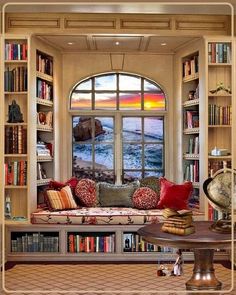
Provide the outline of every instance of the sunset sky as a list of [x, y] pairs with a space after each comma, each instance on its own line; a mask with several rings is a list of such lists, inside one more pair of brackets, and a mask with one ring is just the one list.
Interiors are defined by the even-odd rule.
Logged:
[[[122, 74], [119, 74], [119, 109], [130, 109], [141, 110], [141, 78]], [[114, 73], [110, 75], [106, 75], [100, 76], [95, 78], [94, 86], [95, 90], [95, 109], [107, 109], [116, 110], [116, 103], [117, 77]], [[144, 110], [165, 110], [165, 96], [162, 90], [156, 85], [145, 80], [143, 86], [144, 92]], [[72, 94], [71, 99], [71, 109], [91, 109], [92, 103], [92, 79], [89, 79], [76, 86]]]

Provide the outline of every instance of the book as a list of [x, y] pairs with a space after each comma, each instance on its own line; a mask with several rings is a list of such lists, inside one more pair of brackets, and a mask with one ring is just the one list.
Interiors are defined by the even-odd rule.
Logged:
[[194, 226], [190, 226], [185, 228], [171, 227], [163, 225], [161, 229], [163, 232], [179, 235], [187, 235], [191, 234], [195, 232], [195, 230]]

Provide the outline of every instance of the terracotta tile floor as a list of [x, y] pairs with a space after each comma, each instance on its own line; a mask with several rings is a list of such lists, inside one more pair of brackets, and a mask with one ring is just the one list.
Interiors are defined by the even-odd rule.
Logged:
[[[118, 295], [123, 293], [118, 291], [125, 291], [126, 294], [139, 295], [145, 294], [152, 295], [167, 295], [190, 294], [185, 292], [181, 293], [179, 291], [185, 291], [185, 282], [190, 278], [193, 266], [192, 264], [184, 264], [184, 275], [180, 277], [156, 277], [157, 265], [153, 264], [87, 264], [36, 264], [16, 264], [5, 272], [5, 285], [7, 290], [12, 291], [19, 291], [15, 294], [51, 294], [55, 295], [60, 294], [81, 294], [85, 295], [106, 294], [113, 294]], [[220, 264], [215, 264], [216, 275], [223, 284], [223, 289], [219, 294], [229, 294], [236, 295], [236, 290], [229, 293], [225, 293], [231, 288], [231, 270]], [[190, 293], [193, 294], [214, 294], [212, 293]], [[236, 278], [236, 271], [234, 271], [234, 278]], [[34, 293], [30, 291], [39, 291], [39, 293]], [[48, 293], [49, 290], [54, 291], [53, 293]], [[2, 291], [0, 294], [8, 294]], [[163, 290], [169, 291], [166, 294]], [[65, 291], [70, 291], [70, 293], [65, 293]], [[95, 292], [100, 290], [100, 294]], [[169, 269], [172, 267], [169, 264]], [[28, 293], [23, 291], [29, 291]], [[79, 291], [82, 293], [77, 293]]]

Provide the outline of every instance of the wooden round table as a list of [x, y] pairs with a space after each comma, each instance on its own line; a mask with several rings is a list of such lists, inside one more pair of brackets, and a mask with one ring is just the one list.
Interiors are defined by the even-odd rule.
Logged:
[[194, 222], [195, 229], [195, 233], [186, 236], [182, 236], [166, 233], [161, 231], [162, 223], [149, 225], [143, 227], [138, 230], [138, 234], [143, 237], [144, 240], [150, 243], [177, 248], [189, 249], [193, 249], [194, 255], [194, 265], [192, 277], [186, 282], [186, 290], [220, 290], [223, 284], [216, 278], [213, 266], [214, 249], [225, 249], [231, 247], [231, 234], [222, 234], [211, 231], [209, 228], [213, 222], [205, 221], [200, 221], [198, 222]]

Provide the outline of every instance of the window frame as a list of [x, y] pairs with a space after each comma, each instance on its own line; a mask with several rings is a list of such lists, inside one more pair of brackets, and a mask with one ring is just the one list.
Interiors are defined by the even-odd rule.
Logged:
[[[108, 72], [100, 74], [94, 75], [81, 80], [73, 87], [69, 95], [69, 102], [68, 111], [71, 117], [71, 124], [72, 128], [71, 133], [71, 152], [72, 150], [71, 159], [71, 170], [73, 173], [73, 139], [72, 141], [73, 133], [73, 117], [76, 116], [108, 117], [114, 117], [114, 164], [115, 182], [119, 184], [122, 183], [123, 160], [122, 153], [117, 152], [123, 150], [122, 133], [122, 117], [163, 117], [163, 175], [167, 174], [166, 173], [166, 169], [167, 159], [166, 160], [167, 150], [166, 150], [168, 143], [165, 141], [168, 141], [167, 132], [168, 122], [167, 124], [168, 105], [167, 94], [163, 87], [156, 82], [144, 76], [139, 75], [131, 73], [121, 72]], [[123, 74], [141, 78], [141, 83], [144, 87], [144, 79], [160, 88], [164, 95], [165, 99], [165, 109], [161, 110], [144, 110], [144, 99], [142, 99], [141, 106], [141, 110], [133, 109], [129, 110], [125, 109], [109, 110], [96, 110], [94, 107], [94, 98], [92, 98], [92, 109], [74, 109], [70, 108], [71, 104], [71, 100], [73, 91], [79, 84], [84, 82], [92, 78], [94, 82], [96, 77], [105, 75], [114, 74], [118, 75]], [[116, 92], [118, 97], [118, 92], [129, 92], [137, 93], [136, 90], [119, 91], [119, 89], [117, 86], [117, 90], [106, 90], [108, 91], [100, 90], [95, 91], [95, 90], [92, 84], [92, 96], [95, 95], [95, 92], [102, 93], [112, 93]], [[153, 93], [153, 91], [143, 91], [141, 95], [144, 96], [144, 93]], [[91, 90], [85, 90], [79, 92], [87, 92], [91, 93]], [[118, 84], [118, 78], [117, 81]]]

